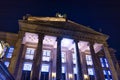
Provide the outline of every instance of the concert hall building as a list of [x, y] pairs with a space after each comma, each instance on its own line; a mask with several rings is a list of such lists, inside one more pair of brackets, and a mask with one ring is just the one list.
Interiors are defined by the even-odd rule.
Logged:
[[[15, 79], [16, 80], [120, 80], [120, 71], [118, 63], [114, 54], [115, 54], [114, 50], [108, 47], [107, 40], [109, 36], [102, 33], [96, 31], [88, 27], [67, 19], [65, 16], [59, 14], [55, 17], [40, 17], [32, 16], [28, 15], [23, 17], [23, 20], [18, 20], [19, 26], [19, 30], [18, 34], [14, 33], [2, 32], [0, 32], [0, 40], [8, 43], [9, 47], [5, 48], [4, 53], [5, 51], [5, 56], [3, 57], [3, 61], [6, 66]], [[1, 44], [0, 47], [2, 46]]]

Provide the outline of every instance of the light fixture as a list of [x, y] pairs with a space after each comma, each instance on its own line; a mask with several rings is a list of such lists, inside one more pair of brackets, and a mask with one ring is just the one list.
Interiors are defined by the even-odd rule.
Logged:
[[73, 75], [71, 74], [69, 74], [69, 79], [73, 78]]
[[56, 73], [54, 72], [52, 72], [52, 78], [55, 78], [56, 77]]
[[86, 74], [84, 74], [84, 79], [87, 80], [89, 79], [89, 76]]

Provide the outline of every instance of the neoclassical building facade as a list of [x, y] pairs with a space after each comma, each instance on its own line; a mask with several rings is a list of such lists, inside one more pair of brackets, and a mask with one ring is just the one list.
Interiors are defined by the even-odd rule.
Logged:
[[25, 16], [24, 15], [23, 20], [19, 20], [19, 30], [18, 34], [13, 33], [1, 32], [0, 33], [0, 40], [4, 41], [8, 43], [9, 43], [9, 47], [5, 49], [5, 55], [3, 59], [3, 61], [6, 66], [12, 75], [14, 76], [15, 80], [120, 80], [120, 76], [119, 72], [120, 72], [118, 64], [114, 55], [114, 51], [108, 47], [107, 41], [108, 37], [107, 35], [103, 34], [83, 25], [74, 22], [69, 20], [66, 17], [58, 15], [60, 16], [52, 17], [45, 17]]

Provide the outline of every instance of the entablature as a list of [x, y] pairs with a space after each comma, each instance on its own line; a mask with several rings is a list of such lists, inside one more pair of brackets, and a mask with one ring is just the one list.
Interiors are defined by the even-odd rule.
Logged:
[[60, 28], [55, 28], [51, 27], [55, 25], [42, 25], [44, 24], [40, 25], [33, 24], [22, 22], [20, 20], [19, 24], [20, 26], [20, 30], [22, 31], [36, 33], [39, 33], [37, 34], [42, 33], [46, 35], [63, 36], [61, 37], [64, 37], [73, 38], [81, 40], [90, 41], [98, 42], [102, 43], [106, 41], [108, 38], [108, 36], [106, 35], [92, 34], [94, 33], [84, 32], [76, 31], [68, 30]]

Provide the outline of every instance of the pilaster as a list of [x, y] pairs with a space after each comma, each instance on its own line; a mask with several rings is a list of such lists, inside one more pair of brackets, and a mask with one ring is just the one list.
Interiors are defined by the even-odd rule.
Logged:
[[109, 53], [107, 42], [103, 47], [106, 58], [108, 61], [110, 70], [111, 70], [113, 80], [119, 80], [117, 76], [117, 72], [116, 71], [112, 60], [110, 55], [110, 51]]
[[24, 35], [25, 32], [23, 31], [21, 31], [20, 30], [18, 39], [14, 48], [15, 48], [13, 54], [13, 58], [12, 56], [9, 68], [10, 73], [15, 77], [16, 77], [16, 73], [18, 69], [18, 65], [20, 65], [18, 63], [21, 56], [20, 52], [22, 51], [22, 44], [21, 46]]

